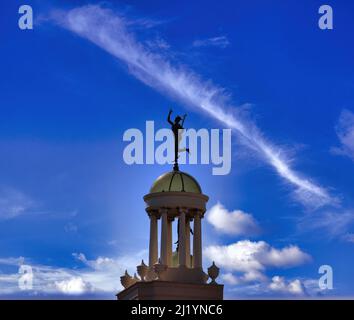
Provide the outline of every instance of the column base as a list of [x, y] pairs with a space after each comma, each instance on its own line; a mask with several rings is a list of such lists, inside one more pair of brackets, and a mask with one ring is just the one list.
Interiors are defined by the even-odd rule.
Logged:
[[144, 282], [138, 282], [126, 289], [116, 295], [118, 300], [223, 300], [223, 285], [215, 284], [197, 284], [183, 283], [172, 281], [158, 281]]

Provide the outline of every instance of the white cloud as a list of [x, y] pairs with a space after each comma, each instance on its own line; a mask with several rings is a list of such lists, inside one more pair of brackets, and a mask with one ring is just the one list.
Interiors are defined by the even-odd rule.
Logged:
[[[33, 289], [25, 292], [19, 289], [18, 281], [20, 276], [18, 272], [19, 265], [24, 263], [25, 258], [0, 258], [0, 265], [13, 266], [13, 271], [6, 273], [0, 273], [0, 296], [4, 296], [14, 295], [19, 298], [21, 295], [30, 296], [42, 296], [46, 297], [62, 295], [68, 298], [69, 296], [94, 295], [101, 297], [115, 299], [114, 294], [122, 289], [119, 280], [126, 268], [132, 276], [139, 262], [141, 257], [146, 257], [146, 250], [139, 252], [120, 256], [115, 258], [101, 257], [89, 261], [84, 254], [74, 254], [74, 258], [83, 263], [84, 268], [62, 268], [54, 266], [37, 264], [30, 260], [26, 259], [26, 264], [32, 266], [33, 272]], [[284, 278], [268, 280], [262, 272], [251, 268], [241, 275], [236, 275], [230, 272], [220, 275], [220, 282], [228, 285], [225, 289], [225, 296], [230, 292], [239, 292], [241, 297], [250, 296], [266, 296], [273, 292], [278, 295], [295, 294], [300, 294], [300, 289], [304, 283], [307, 291], [306, 281], [301, 281], [301, 286], [298, 280], [285, 280]], [[315, 288], [314, 292], [318, 291], [318, 281], [311, 281], [311, 287]]]
[[16, 265], [20, 265], [24, 263], [24, 258], [22, 257], [14, 258], [16, 257], [9, 257], [5, 258], [0, 258], [0, 265], [8, 265], [12, 266]]
[[318, 280], [312, 279], [293, 278], [289, 279], [276, 275], [269, 279], [265, 279], [262, 281], [248, 283], [241, 280], [230, 273], [220, 276], [226, 285], [224, 294], [226, 298], [230, 299], [250, 297], [255, 298], [289, 298], [310, 296], [315, 297], [323, 294], [318, 286]]
[[246, 213], [240, 210], [236, 210], [229, 212], [222, 204], [218, 203], [208, 210], [206, 217], [208, 222], [214, 226], [217, 230], [223, 233], [234, 235], [243, 235], [250, 236], [255, 235], [259, 233], [260, 229], [256, 221], [251, 214]]
[[19, 273], [19, 260], [25, 261], [21, 258], [13, 259], [15, 258], [1, 258], [0, 265], [2, 265], [4, 261], [7, 266], [7, 273], [0, 275], [0, 295], [17, 294], [48, 294], [63, 293], [58, 286], [58, 284], [64, 284], [65, 281], [68, 281], [74, 277], [79, 277], [78, 271], [65, 268], [61, 268], [37, 264], [26, 261], [26, 265], [31, 266], [33, 273], [33, 288], [25, 292], [22, 292], [19, 287], [19, 280], [21, 275]]
[[335, 154], [344, 155], [350, 157], [354, 162], [354, 113], [348, 110], [344, 109], [341, 113], [337, 124], [335, 129], [339, 140], [342, 146], [332, 148], [331, 151]]
[[72, 277], [72, 278], [68, 280], [58, 281], [55, 282], [55, 286], [57, 287], [59, 291], [65, 294], [72, 294], [77, 295], [89, 292], [93, 289], [92, 288], [90, 284], [86, 282], [80, 277]]
[[236, 276], [231, 273], [221, 274], [221, 279], [227, 284], [232, 285], [236, 285], [240, 283], [240, 281]]
[[262, 283], [267, 281], [267, 277], [266, 276], [263, 272], [255, 270], [251, 270], [241, 274], [236, 275], [230, 272], [221, 275], [221, 279], [227, 284], [232, 285], [243, 285], [247, 283], [257, 283], [261, 282]]
[[21, 191], [6, 187], [0, 187], [0, 220], [6, 220], [15, 218], [26, 213], [30, 210], [34, 208], [35, 204], [34, 200], [33, 200], [22, 192]]
[[310, 261], [311, 257], [302, 251], [296, 246], [289, 246], [279, 249], [272, 247], [264, 241], [253, 242], [248, 240], [244, 240], [230, 245], [220, 246], [210, 246], [205, 249], [204, 253], [207, 258], [213, 261], [227, 273], [221, 275], [222, 281], [231, 286], [228, 290], [235, 292], [239, 292], [240, 296], [261, 296], [274, 295], [279, 296], [295, 295], [300, 296], [305, 294], [304, 284], [299, 279], [287, 280], [283, 277], [275, 276], [270, 280], [266, 274], [267, 269], [296, 267]]
[[114, 267], [117, 263], [114, 259], [106, 257], [101, 257], [101, 256], [94, 260], [88, 260], [84, 254], [82, 253], [73, 253], [73, 256], [78, 260], [82, 262], [86, 265], [95, 270], [100, 270], [108, 268]]
[[[119, 279], [127, 269], [132, 276], [136, 270], [136, 266], [140, 263], [142, 257], [146, 258], [148, 252], [144, 250], [139, 252], [120, 256], [115, 258], [103, 257], [99, 257], [93, 260], [89, 260], [81, 253], [72, 255], [78, 260], [83, 263], [83, 267], [75, 268], [66, 268], [37, 264], [26, 259], [26, 264], [31, 266], [33, 271], [33, 289], [28, 292], [30, 294], [39, 294], [43, 295], [52, 294], [77, 295], [88, 294], [102, 294], [104, 293], [113, 298], [115, 293], [122, 289]], [[7, 274], [0, 274], [0, 295], [15, 294], [23, 294], [19, 288], [18, 283], [20, 275], [18, 272], [19, 266], [25, 262], [25, 258], [0, 258], [0, 265], [6, 265], [8, 271], [10, 266], [12, 268]]]
[[284, 277], [276, 276], [275, 275], [272, 279], [271, 283], [269, 285], [269, 289], [276, 292], [288, 294], [299, 295], [301, 296], [305, 294], [304, 286], [303, 286], [302, 282], [298, 279], [290, 281], [286, 281]]
[[263, 272], [256, 270], [249, 270], [242, 275], [240, 279], [244, 282], [254, 282], [258, 281], [263, 282], [267, 280], [267, 278]]
[[119, 280], [127, 269], [132, 276], [136, 271], [136, 266], [140, 264], [142, 258], [147, 262], [147, 250], [144, 250], [131, 254], [122, 255], [118, 257], [103, 257], [101, 256], [93, 260], [87, 259], [83, 253], [74, 253], [73, 255], [76, 259], [84, 264], [88, 268], [81, 271], [80, 275], [84, 280], [92, 285], [92, 287], [105, 292], [116, 292], [122, 289]]
[[129, 28], [129, 19], [96, 5], [88, 5], [65, 12], [55, 12], [52, 17], [59, 25], [92, 42], [126, 64], [130, 73], [147, 85], [170, 96], [195, 109], [207, 114], [227, 127], [234, 129], [242, 142], [255, 152], [267, 163], [274, 168], [277, 173], [295, 188], [294, 198], [307, 206], [314, 208], [334, 203], [338, 200], [333, 198], [326, 189], [293, 170], [290, 165], [291, 160], [285, 155], [285, 151], [266, 140], [256, 126], [242, 118], [236, 108], [230, 103], [225, 90], [201, 79], [198, 75], [178, 65], [173, 66], [163, 53], [152, 52], [148, 47], [144, 46], [136, 40], [134, 35]]
[[295, 266], [300, 265], [309, 261], [310, 260], [310, 256], [299, 249], [299, 247], [292, 245], [280, 249], [276, 249], [272, 247], [269, 247], [264, 250], [260, 251], [257, 255], [262, 264], [267, 266], [282, 267], [291, 267]]
[[204, 253], [207, 258], [215, 262], [218, 266], [230, 271], [245, 272], [244, 279], [246, 280], [248, 276], [250, 279], [261, 278], [263, 277], [262, 273], [269, 267], [285, 268], [299, 266], [311, 260], [310, 256], [302, 251], [296, 246], [290, 246], [278, 249], [272, 247], [264, 241], [253, 242], [248, 240], [243, 240], [230, 245], [220, 246], [212, 246], [206, 247]]
[[212, 46], [221, 48], [225, 48], [230, 45], [230, 43], [226, 36], [216, 36], [218, 37], [213, 37], [206, 39], [202, 39], [196, 40], [193, 42], [193, 46], [196, 47], [201, 47]]
[[122, 265], [126, 269], [135, 270], [138, 263], [140, 263], [142, 258], [147, 262], [147, 250], [142, 250], [138, 252], [133, 254], [123, 255], [115, 258], [111, 258], [99, 256], [99, 257], [93, 260], [88, 260], [83, 253], [73, 253], [73, 255], [76, 259], [80, 261], [85, 265], [95, 270], [113, 269], [122, 268]]

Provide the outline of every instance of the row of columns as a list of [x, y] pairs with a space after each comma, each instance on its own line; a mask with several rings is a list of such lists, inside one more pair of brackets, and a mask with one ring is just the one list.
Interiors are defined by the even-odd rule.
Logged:
[[[190, 262], [190, 219], [186, 216], [187, 212], [187, 209], [181, 208], [178, 215], [179, 223], [178, 255], [179, 265], [191, 267]], [[161, 230], [160, 255], [161, 263], [165, 265], [172, 266], [172, 221], [168, 216], [168, 208], [163, 208], [158, 212], [161, 216]], [[202, 268], [202, 250], [201, 227], [201, 212], [197, 212], [194, 216], [193, 257], [193, 268]], [[149, 266], [152, 267], [158, 260], [158, 238], [157, 217], [154, 213], [150, 213], [150, 233], [149, 256]]]

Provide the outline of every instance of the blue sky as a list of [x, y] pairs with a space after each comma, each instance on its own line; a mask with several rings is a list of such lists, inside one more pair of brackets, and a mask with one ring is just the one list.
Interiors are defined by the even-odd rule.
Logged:
[[[334, 14], [334, 30], [319, 30], [318, 25], [320, 1], [253, 1], [221, 1], [217, 7], [213, 1], [174, 2], [156, 1], [30, 1], [35, 21], [33, 30], [20, 30], [17, 25], [19, 1], [1, 2], [0, 37], [0, 151], [0, 297], [64, 297], [114, 298], [113, 293], [120, 288], [119, 277], [126, 268], [132, 273], [141, 259], [147, 257], [149, 230], [142, 197], [147, 193], [153, 181], [171, 166], [149, 165], [126, 165], [122, 157], [125, 144], [122, 138], [126, 129], [134, 128], [145, 129], [145, 121], [154, 119], [156, 128], [167, 127], [166, 116], [171, 107], [179, 114], [188, 113], [186, 126], [194, 128], [232, 128], [232, 172], [225, 176], [212, 176], [211, 165], [186, 165], [182, 168], [197, 178], [205, 194], [210, 196], [209, 209], [203, 222], [204, 262], [206, 267], [213, 258], [221, 268], [220, 282], [225, 283], [225, 298], [248, 297], [353, 296], [354, 280], [351, 270], [354, 246], [354, 165], [354, 46], [350, 38], [354, 27], [354, 5], [343, 1], [330, 1]], [[34, 267], [34, 290], [22, 291], [18, 288], [18, 267], [22, 262]], [[318, 288], [318, 268], [325, 264], [333, 267], [334, 289], [322, 291]], [[256, 225], [258, 232], [249, 232]]]

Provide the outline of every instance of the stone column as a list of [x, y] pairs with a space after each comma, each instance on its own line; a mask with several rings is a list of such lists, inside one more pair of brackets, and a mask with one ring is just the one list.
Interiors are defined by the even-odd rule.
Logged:
[[161, 264], [166, 265], [168, 264], [168, 249], [167, 251], [168, 245], [168, 215], [167, 217], [168, 210], [166, 209], [160, 209], [161, 217], [161, 241], [160, 246], [161, 244], [160, 251]]
[[149, 212], [150, 222], [150, 233], [149, 252], [149, 267], [151, 267], [157, 262], [158, 258], [158, 232], [157, 227], [158, 229], [157, 222], [157, 218], [155, 213], [151, 212], [150, 214]]
[[202, 268], [202, 249], [201, 228], [201, 213], [202, 212], [198, 211], [195, 216], [194, 221], [194, 226], [193, 247], [193, 262], [194, 260], [193, 267], [196, 268]]
[[179, 232], [178, 245], [179, 243], [178, 250], [179, 266], [186, 266], [186, 216], [185, 218], [186, 213], [186, 209], [180, 209], [179, 212]]
[[167, 265], [171, 267], [172, 265], [172, 223], [173, 219], [168, 219], [167, 228], [167, 261]]
[[190, 260], [191, 260], [190, 257], [190, 221], [189, 217], [186, 217], [186, 225], [185, 229], [186, 237], [186, 263], [187, 267], [191, 267]]

